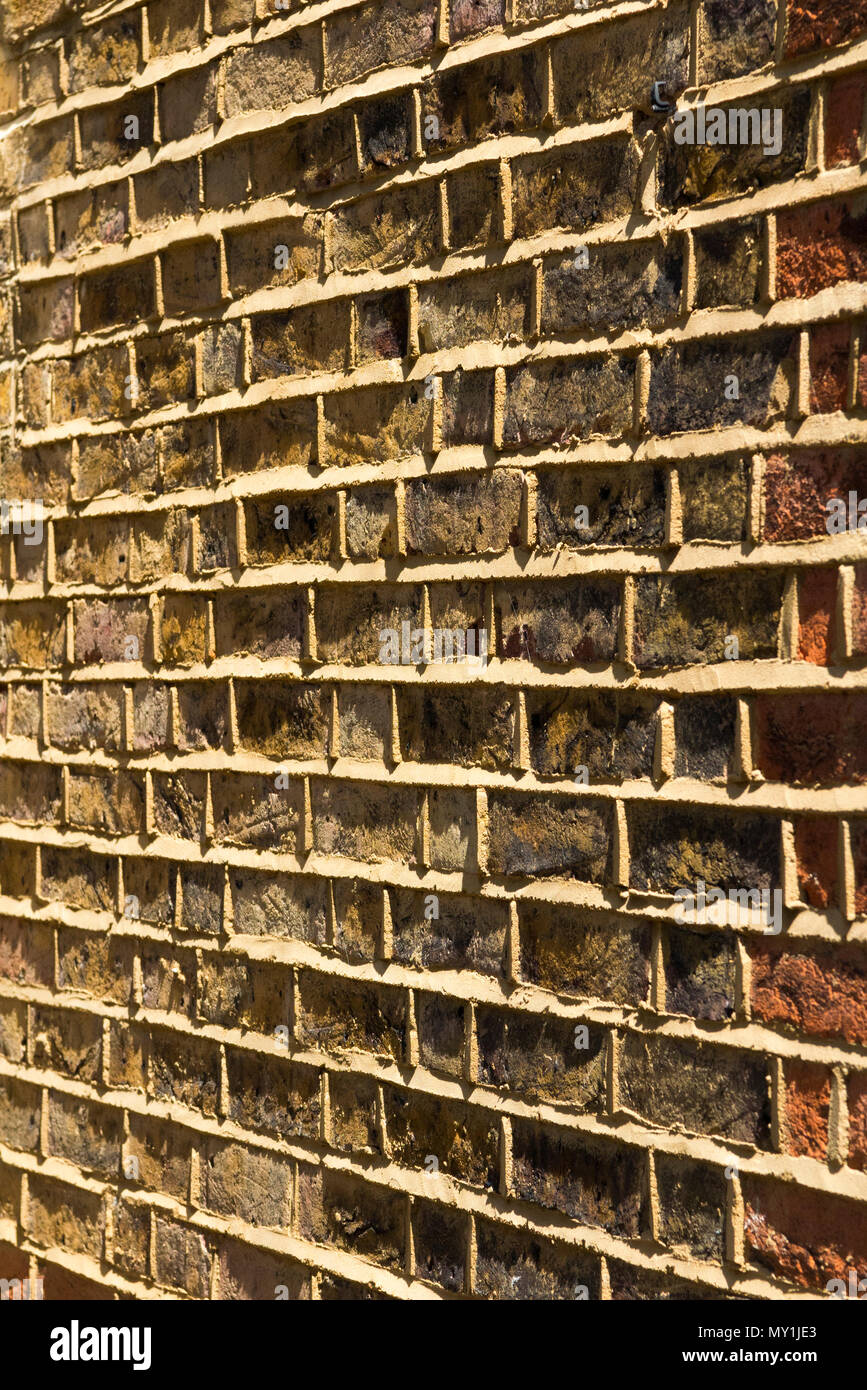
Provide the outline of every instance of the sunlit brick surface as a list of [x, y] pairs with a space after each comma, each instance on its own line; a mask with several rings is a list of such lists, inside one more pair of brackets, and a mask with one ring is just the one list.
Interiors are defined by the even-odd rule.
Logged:
[[3, 0], [0, 105], [0, 1278], [42, 1280], [46, 1299], [631, 1299], [825, 1296], [829, 1280], [867, 1277], [867, 194], [865, 183], [866, 0], [622, 0], [155, 1]]

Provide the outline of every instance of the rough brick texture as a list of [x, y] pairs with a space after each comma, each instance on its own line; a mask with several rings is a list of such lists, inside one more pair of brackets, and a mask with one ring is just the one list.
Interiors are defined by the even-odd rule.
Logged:
[[[318, 8], [253, 0], [6, 1], [0, 23], [0, 1227], [3, 1274], [44, 1278], [46, 1298], [339, 1299], [783, 1299], [867, 1269], [867, 424], [867, 194], [863, 186], [867, 52], [866, 0], [599, 0], [349, 0]], [[724, 122], [723, 142], [699, 141], [698, 104]], [[654, 78], [676, 110], [654, 110]]]

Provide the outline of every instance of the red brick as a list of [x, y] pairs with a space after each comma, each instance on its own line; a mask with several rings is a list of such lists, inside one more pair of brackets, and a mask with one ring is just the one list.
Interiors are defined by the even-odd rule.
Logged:
[[826, 535], [829, 516], [826, 506], [829, 499], [837, 497], [847, 500], [849, 492], [863, 490], [864, 469], [867, 464], [867, 449], [826, 449], [784, 454], [770, 454], [765, 467], [764, 488], [765, 496], [764, 539], [769, 542], [802, 540]]
[[867, 1271], [867, 1211], [863, 1205], [830, 1194], [753, 1177], [744, 1181], [746, 1251], [749, 1258], [783, 1279], [805, 1289], [824, 1290], [829, 1279], [841, 1279], [848, 1286], [849, 1271], [854, 1268], [861, 1278]]
[[787, 0], [786, 56], [791, 57], [820, 48], [840, 44], [867, 28], [867, 0], [817, 0]]
[[838, 867], [838, 829], [836, 820], [831, 817], [800, 817], [795, 824], [795, 847], [799, 885], [803, 900], [816, 908], [834, 907], [837, 902]]
[[809, 952], [767, 942], [758, 942], [750, 946], [751, 965], [751, 997], [754, 1018], [812, 1037], [840, 1038], [853, 1045], [863, 1046], [867, 1041], [867, 959], [856, 948], [843, 948], [833, 952], [825, 948]]
[[827, 413], [846, 409], [848, 402], [850, 343], [850, 325], [846, 322], [823, 325], [811, 330], [810, 339], [811, 409], [814, 412]]
[[826, 164], [830, 167], [858, 163], [860, 136], [864, 114], [864, 105], [867, 94], [867, 73], [862, 71], [831, 81], [826, 100], [825, 153]]
[[796, 207], [780, 213], [777, 220], [777, 293], [780, 298], [809, 297], [840, 282], [867, 280], [867, 201], [862, 196], [834, 201], [825, 201]]
[[826, 1067], [794, 1061], [785, 1064], [785, 1150], [795, 1155], [812, 1157], [824, 1163], [827, 1153], [831, 1090], [830, 1070]]
[[867, 692], [854, 691], [847, 693], [761, 693], [756, 699], [757, 744], [758, 748], [757, 767], [770, 780], [797, 785], [833, 786], [848, 783], [863, 784], [867, 779], [867, 742], [863, 737], [867, 712]]
[[819, 665], [831, 664], [834, 635], [834, 621], [837, 587], [837, 569], [829, 567], [805, 569], [798, 575], [799, 617], [799, 635], [798, 658]]

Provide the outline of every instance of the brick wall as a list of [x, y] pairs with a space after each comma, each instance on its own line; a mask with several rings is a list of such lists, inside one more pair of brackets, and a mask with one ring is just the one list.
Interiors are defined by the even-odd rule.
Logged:
[[[864, 187], [867, 4], [862, 0], [576, 3], [560, 0], [336, 0], [332, 3], [5, 1], [0, 93], [0, 496], [4, 500], [0, 644], [0, 1276], [44, 1278], [46, 1298], [694, 1298], [824, 1296], [828, 1279], [867, 1275], [867, 550], [857, 517], [867, 510], [867, 192]], [[767, 112], [762, 144], [681, 141], [700, 104], [736, 134]], [[703, 911], [701, 885], [730, 896]]]

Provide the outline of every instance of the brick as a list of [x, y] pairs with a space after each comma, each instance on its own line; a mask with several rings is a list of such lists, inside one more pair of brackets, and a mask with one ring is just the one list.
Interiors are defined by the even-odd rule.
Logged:
[[225, 241], [228, 278], [232, 294], [238, 296], [252, 293], [267, 286], [292, 285], [318, 273], [320, 262], [321, 227], [314, 215], [251, 227], [226, 230]]
[[719, 428], [738, 423], [764, 427], [789, 415], [793, 399], [795, 342], [787, 333], [763, 338], [720, 343], [700, 343], [666, 349], [653, 364], [648, 405], [648, 419], [653, 432], [666, 435], [682, 430]]
[[668, 246], [651, 242], [637, 242], [629, 245], [614, 244], [584, 248], [588, 257], [587, 266], [577, 255], [557, 256], [543, 263], [542, 332], [546, 334], [577, 329], [609, 329], [646, 326], [659, 327], [678, 316], [683, 270], [683, 254], [675, 242]]
[[122, 348], [95, 349], [78, 357], [56, 360], [53, 367], [52, 382], [52, 416], [59, 423], [78, 418], [100, 419], [120, 416], [126, 411], [127, 403], [124, 393], [129, 366], [126, 351]]
[[345, 586], [332, 585], [319, 588], [316, 599], [316, 616], [318, 651], [320, 660], [327, 662], [337, 661], [350, 665], [375, 664], [382, 660], [384, 648], [382, 634], [388, 630], [401, 635], [402, 623], [409, 622], [412, 630], [418, 629], [422, 615], [422, 593], [419, 587], [381, 585], [351, 589]]
[[459, 1293], [464, 1289], [466, 1277], [466, 1223], [461, 1214], [429, 1202], [415, 1202], [411, 1217], [414, 1257], [414, 1271], [415, 1277], [436, 1286]]
[[209, 64], [192, 72], [173, 77], [163, 84], [159, 90], [160, 131], [164, 142], [181, 140], [205, 130], [214, 124], [217, 118], [217, 64]]
[[235, 774], [226, 772], [213, 774], [210, 781], [214, 823], [214, 838], [216, 843], [291, 851], [295, 847], [298, 819], [297, 799], [298, 790], [293, 783], [288, 791], [275, 789], [273, 778], [257, 774]]
[[590, 357], [580, 359], [574, 364], [563, 363], [523, 366], [507, 369], [505, 414], [503, 430], [504, 446], [511, 447], [557, 442], [563, 445], [600, 435], [620, 435], [630, 427], [632, 419], [632, 386], [635, 369], [634, 359]]
[[244, 112], [265, 109], [279, 110], [313, 95], [319, 86], [320, 56], [321, 41], [318, 26], [312, 25], [305, 29], [295, 29], [278, 38], [230, 50], [225, 68], [225, 115], [230, 118]]
[[590, 781], [615, 782], [651, 776], [655, 733], [655, 703], [652, 698], [622, 694], [589, 696], [576, 693], [532, 690], [528, 692], [526, 708], [529, 727], [530, 759], [533, 769], [544, 776], [572, 775], [579, 766], [585, 766]]
[[116, 899], [116, 860], [110, 856], [90, 854], [84, 851], [59, 847], [45, 850], [41, 857], [40, 896], [47, 901], [55, 900], [98, 911], [113, 909]]
[[574, 1111], [598, 1112], [605, 1106], [605, 1070], [606, 1040], [604, 1030], [594, 1025], [589, 1027], [586, 1047], [573, 1019], [530, 1016], [514, 1011], [476, 1008], [479, 1053], [477, 1079], [480, 1083], [504, 1089], [530, 1102], [548, 1101], [567, 1105]]
[[41, 1102], [41, 1093], [38, 1087], [24, 1083], [12, 1077], [5, 1076], [0, 1079], [0, 1134], [4, 1143], [15, 1149], [35, 1153], [39, 1146]]
[[668, 808], [662, 813], [650, 803], [635, 802], [628, 810], [631, 882], [637, 889], [666, 893], [685, 887], [694, 892], [697, 878], [709, 885], [728, 890], [737, 888], [770, 889], [780, 884], [780, 824], [771, 816], [743, 815], [727, 818], [715, 808]]
[[765, 658], [776, 656], [782, 601], [783, 581], [780, 572], [768, 571], [755, 573], [694, 575], [667, 579], [640, 579], [635, 588], [635, 660], [640, 669], [721, 661], [736, 650], [729, 639], [736, 638], [738, 660]]
[[354, 489], [347, 496], [345, 514], [346, 547], [349, 557], [371, 559], [394, 556], [397, 551], [397, 519], [394, 492], [391, 487]]
[[846, 948], [831, 954], [827, 949], [797, 950], [767, 941], [750, 947], [752, 984], [751, 993], [754, 1017], [787, 1030], [795, 1029], [806, 1037], [837, 1037], [860, 1047], [867, 1036], [867, 1021], [862, 1002], [862, 996], [865, 965], [857, 948]]
[[[50, 988], [54, 978], [54, 946], [53, 933], [50, 927], [14, 917], [2, 916], [0, 920], [0, 977], [21, 985], [33, 985]], [[4, 892], [8, 892], [8, 886], [3, 883]]]
[[199, 178], [197, 162], [192, 159], [172, 163], [164, 163], [134, 177], [134, 186], [137, 230], [154, 231], [167, 226], [175, 219], [195, 216], [199, 207]]
[[201, 1203], [204, 1208], [222, 1216], [237, 1216], [252, 1225], [286, 1230], [290, 1218], [292, 1183], [292, 1166], [286, 1156], [247, 1148], [236, 1142], [226, 1142], [209, 1137], [202, 1146], [201, 1179]]
[[372, 195], [346, 205], [334, 214], [331, 232], [333, 269], [337, 271], [387, 270], [421, 263], [435, 255], [439, 247], [439, 211], [436, 185], [432, 180], [409, 189], [401, 186], [381, 195]]
[[687, 1132], [712, 1134], [728, 1140], [747, 1142], [762, 1149], [770, 1148], [770, 1083], [766, 1060], [762, 1056], [707, 1044], [629, 1034], [624, 1040], [620, 1057], [619, 1086], [621, 1105], [657, 1124], [682, 1126]]
[[820, 1206], [818, 1194], [804, 1191], [793, 1201], [791, 1192], [781, 1183], [755, 1177], [745, 1184], [744, 1232], [747, 1257], [750, 1261], [800, 1289], [821, 1291], [827, 1297], [827, 1281], [836, 1278], [848, 1289], [849, 1269], [855, 1270], [858, 1280], [867, 1266], [863, 1217], [858, 1205], [830, 1194], [823, 1195]]
[[693, 777], [702, 781], [725, 782], [734, 777], [736, 707], [734, 699], [724, 696], [688, 697], [677, 701], [674, 708], [675, 742], [675, 775]]
[[98, 1079], [102, 1046], [101, 1021], [94, 1015], [78, 1011], [39, 1007], [35, 1011], [33, 1020], [34, 1034], [33, 1063], [37, 1067], [56, 1071], [68, 1077], [72, 1076], [81, 1081], [93, 1083]]
[[660, 1154], [655, 1166], [660, 1213], [660, 1240], [678, 1254], [706, 1260], [721, 1260], [723, 1256], [726, 1201], [726, 1182], [720, 1170], [704, 1164], [679, 1161]]
[[434, 151], [451, 149], [492, 136], [535, 129], [541, 125], [545, 112], [545, 56], [542, 48], [526, 48], [518, 52], [502, 54], [473, 64], [468, 72], [461, 66], [429, 79], [422, 89], [422, 129], [438, 129], [438, 134], [425, 142]]
[[503, 903], [493, 900], [472, 900], [453, 894], [428, 895], [410, 890], [394, 889], [390, 895], [394, 958], [401, 962], [429, 970], [462, 968], [493, 976], [502, 975], [508, 918], [508, 913]]
[[158, 834], [197, 841], [203, 833], [206, 783], [204, 774], [181, 771], [172, 774], [156, 773], [153, 778], [153, 812], [155, 829]]
[[498, 1125], [492, 1112], [439, 1098], [389, 1087], [385, 1094], [385, 1118], [393, 1160], [405, 1168], [426, 1170], [430, 1155], [438, 1161], [435, 1171], [472, 1186], [492, 1190], [497, 1183]]
[[132, 325], [155, 314], [153, 266], [149, 260], [143, 261], [83, 277], [79, 293], [81, 331], [89, 332], [119, 324]]
[[257, 316], [252, 320], [252, 372], [255, 380], [320, 370], [339, 371], [348, 366], [350, 341], [350, 306], [348, 301], [336, 300], [323, 305], [316, 303], [289, 311]]
[[837, 571], [829, 568], [804, 570], [799, 577], [798, 593], [799, 601], [799, 633], [798, 658], [820, 665], [830, 665], [834, 643], [834, 620], [837, 586]]
[[520, 953], [522, 978], [559, 994], [583, 998], [600, 997], [622, 1004], [632, 1004], [644, 1001], [649, 981], [649, 934], [645, 928], [623, 930], [572, 909], [546, 904], [522, 904], [520, 915]]
[[790, 57], [822, 47], [838, 44], [857, 34], [867, 26], [867, 10], [861, 0], [857, 0], [842, 12], [828, 0], [816, 0], [808, 6], [801, 0], [787, 0], [786, 56]]
[[810, 365], [811, 385], [810, 402], [812, 411], [825, 413], [847, 409], [849, 385], [850, 329], [848, 323], [818, 326], [810, 335]]
[[400, 990], [318, 974], [307, 969], [299, 973], [299, 1008], [297, 1035], [302, 1044], [318, 1049], [356, 1050], [399, 1061], [403, 1061], [406, 1042], [406, 996]]
[[[359, 171], [355, 129], [351, 111], [338, 109], [311, 121], [276, 130], [271, 136], [255, 138], [249, 147], [250, 190], [256, 199], [297, 190], [310, 194], [353, 182]], [[243, 168], [233, 171], [231, 167], [220, 173], [228, 193], [234, 188], [241, 192]]]
[[613, 137], [609, 140], [588, 142], [543, 156], [524, 156], [515, 160], [512, 167], [512, 207], [515, 237], [528, 237], [553, 228], [579, 232], [588, 229], [597, 223], [624, 217], [630, 213], [637, 191], [640, 158], [634, 143], [629, 137]]
[[30, 1190], [30, 1234], [37, 1244], [46, 1247], [63, 1247], [68, 1251], [87, 1255], [98, 1260], [102, 1254], [104, 1230], [104, 1216], [101, 1196], [95, 1192], [84, 1190], [59, 1181], [38, 1176], [34, 1178]]
[[19, 192], [38, 183], [56, 178], [71, 171], [73, 166], [74, 144], [72, 121], [67, 117], [42, 123], [27, 130], [19, 129], [10, 140], [0, 159], [0, 184], [5, 196], [15, 196]]
[[47, 261], [50, 257], [50, 223], [48, 211], [44, 203], [40, 202], [19, 211], [17, 220], [18, 232], [19, 254], [24, 264], [39, 260]]
[[291, 507], [281, 493], [269, 498], [253, 499], [245, 504], [245, 524], [248, 565], [270, 565], [284, 562], [325, 561], [330, 557], [336, 510], [334, 495], [320, 492], [301, 496], [293, 494]]
[[610, 660], [614, 657], [620, 601], [619, 588], [613, 581], [602, 579], [595, 583], [504, 585], [496, 587], [495, 597], [500, 643], [500, 657], [519, 658], [563, 666], [576, 662], [596, 662]]
[[305, 617], [305, 601], [303, 595], [296, 590], [283, 593], [280, 598], [267, 591], [225, 595], [216, 602], [214, 620], [216, 655], [220, 657], [240, 650], [263, 658], [276, 657], [300, 658], [301, 652], [303, 625]]
[[142, 150], [154, 145], [154, 96], [151, 89], [128, 94], [113, 102], [83, 110], [80, 119], [80, 138], [81, 162], [84, 169], [90, 170], [130, 159]]
[[298, 1168], [298, 1222], [302, 1238], [350, 1252], [370, 1262], [395, 1270], [401, 1270], [405, 1244], [405, 1202], [402, 1195], [387, 1188], [364, 1183], [352, 1174], [305, 1166]]
[[476, 1220], [476, 1292], [489, 1299], [532, 1301], [556, 1301], [595, 1299], [599, 1297], [599, 1273], [596, 1261], [590, 1253], [571, 1245], [560, 1244], [532, 1233], [486, 1220]]
[[448, 211], [448, 227], [449, 245], [454, 248], [482, 245], [497, 239], [500, 231], [499, 192], [499, 174], [496, 164], [468, 168], [449, 175], [445, 182]]
[[377, 885], [368, 883], [364, 879], [340, 878], [331, 881], [330, 890], [333, 902], [334, 930], [333, 950], [343, 959], [354, 964], [372, 961], [380, 952], [383, 914], [382, 891]]
[[[763, 92], [761, 108], [725, 103], [710, 109], [723, 111], [726, 136], [735, 131], [739, 137], [734, 143], [678, 143], [675, 137], [676, 121], [667, 122], [662, 132], [659, 149], [658, 176], [659, 201], [669, 209], [751, 193], [760, 188], [790, 179], [804, 171], [808, 157], [811, 92], [807, 86]], [[774, 151], [774, 139], [761, 141], [760, 109], [780, 111], [780, 150]], [[754, 112], [747, 127], [749, 143], [741, 135], [744, 111]], [[705, 133], [714, 131], [709, 123]]]
[[834, 786], [847, 781], [860, 786], [867, 778], [867, 755], [857, 737], [857, 730], [864, 717], [864, 701], [860, 692], [801, 694], [787, 692], [770, 696], [766, 694], [758, 696], [756, 704], [757, 746], [756, 765], [767, 778], [796, 785]]
[[57, 988], [81, 992], [112, 1002], [125, 1004], [130, 1001], [131, 991], [129, 978], [132, 968], [132, 957], [130, 944], [121, 938], [64, 929], [58, 934], [57, 953]]
[[149, 1063], [149, 1089], [156, 1099], [195, 1109], [210, 1117], [216, 1115], [220, 1072], [219, 1045], [208, 1039], [181, 1037], [167, 1031], [153, 1029]]
[[148, 8], [148, 25], [152, 56], [163, 56], [196, 47], [202, 36], [202, 16], [199, 6], [192, 0], [181, 0], [177, 3], [171, 3], [167, 0], [156, 0]]
[[186, 1202], [188, 1196], [190, 1160], [194, 1139], [193, 1131], [185, 1129], [182, 1125], [170, 1125], [152, 1116], [137, 1115], [133, 1111], [130, 1115], [129, 1137], [124, 1150], [124, 1159], [134, 1158], [138, 1165], [137, 1181], [144, 1186]]
[[777, 16], [777, 0], [738, 0], [732, 5], [723, 0], [703, 0], [701, 13], [699, 82], [704, 83], [718, 81], [752, 71], [766, 64], [773, 59]]
[[860, 451], [850, 450], [813, 450], [790, 455], [774, 453], [767, 460], [764, 483], [765, 502], [764, 537], [769, 540], [791, 540], [826, 534], [831, 515], [826, 504], [833, 497], [848, 498], [848, 492], [856, 490], [863, 463]]
[[326, 943], [327, 899], [326, 887], [321, 880], [297, 875], [283, 877], [233, 869], [229, 875], [234, 931], [243, 935], [283, 936], [322, 945]]
[[867, 1161], [867, 1108], [867, 1090], [863, 1074], [857, 1073], [848, 1077], [847, 1092], [849, 1123], [848, 1163], [851, 1168], [863, 1170]]
[[563, 795], [545, 797], [540, 794], [495, 792], [488, 797], [489, 825], [489, 866], [493, 874], [572, 878], [588, 882], [604, 882], [607, 876], [611, 839], [610, 816], [595, 805], [587, 805], [580, 798]]
[[777, 266], [776, 287], [779, 298], [809, 297], [833, 285], [847, 281], [863, 281], [867, 276], [867, 261], [864, 250], [864, 224], [867, 217], [867, 200], [860, 197], [802, 205], [780, 213], [777, 224]]
[[366, 862], [377, 862], [391, 859], [404, 863], [415, 863], [417, 795], [412, 788], [390, 789], [373, 784], [361, 783], [338, 789], [324, 779], [313, 779], [311, 783], [314, 846], [321, 853], [339, 855]]
[[747, 308], [757, 304], [761, 297], [761, 274], [763, 261], [761, 220], [757, 217], [714, 225], [706, 229], [697, 229], [694, 235], [695, 265], [695, 309], [706, 309], [726, 306]]
[[316, 402], [287, 400], [254, 410], [233, 412], [221, 420], [220, 429], [224, 473], [229, 476], [283, 466], [306, 466], [312, 462], [316, 445]]
[[785, 1114], [786, 1150], [791, 1153], [815, 1158], [823, 1162], [827, 1156], [829, 1119], [831, 1096], [831, 1078], [829, 1069], [808, 1063], [788, 1062], [785, 1069]]
[[218, 248], [214, 242], [200, 241], [173, 247], [162, 255], [162, 282], [164, 306], [167, 315], [175, 315], [201, 310], [219, 302], [221, 295]]
[[703, 933], [671, 928], [666, 934], [664, 948], [666, 1011], [716, 1021], [728, 1019], [734, 1014], [736, 991], [736, 952], [732, 934], [719, 932]]
[[[71, 336], [73, 324], [73, 281], [66, 279], [59, 279], [21, 287], [19, 294], [21, 321], [19, 336], [23, 345], [32, 346], [46, 340], [58, 341]], [[85, 310], [84, 287], [82, 293], [82, 328], [90, 327], [93, 314], [90, 299]]]
[[606, 1141], [552, 1126], [532, 1127], [522, 1118], [513, 1124], [513, 1189], [516, 1197], [542, 1207], [555, 1209], [581, 1223], [625, 1236], [637, 1236], [645, 1224], [638, 1151], [625, 1146], [614, 1147]]
[[799, 884], [803, 900], [816, 908], [826, 908], [835, 904], [837, 900], [838, 856], [838, 837], [837, 824], [832, 818], [810, 817], [799, 817], [795, 823], [795, 848]]
[[749, 465], [745, 458], [738, 456], [707, 460], [686, 461], [677, 465], [681, 499], [683, 540], [742, 541], [746, 539], [750, 481]]
[[112, 1180], [118, 1172], [122, 1132], [122, 1120], [119, 1112], [108, 1107], [93, 1105], [76, 1097], [51, 1093], [49, 1099], [48, 1122], [48, 1148], [52, 1155], [76, 1164], [78, 1168]]
[[408, 308], [407, 297], [402, 290], [364, 296], [356, 301], [357, 324], [357, 352], [359, 362], [398, 359], [406, 357], [408, 336]]
[[[24, 100], [27, 105], [36, 106], [59, 100], [61, 96], [60, 65], [60, 57], [56, 46], [52, 45], [41, 49], [32, 50], [21, 65], [21, 83]], [[13, 114], [17, 103], [17, 83], [11, 74], [6, 80], [13, 89], [9, 94], [9, 106]]]
[[326, 25], [326, 78], [328, 86], [336, 86], [356, 80], [365, 74], [387, 65], [414, 62], [425, 57], [433, 48], [436, 24], [436, 8], [431, 0], [388, 0], [383, 4], [369, 3], [333, 17]]
[[157, 471], [156, 436], [150, 430], [140, 433], [123, 436], [112, 434], [85, 439], [79, 444], [78, 465], [73, 478], [73, 494], [76, 500], [85, 500], [104, 492], [116, 489], [122, 492], [147, 492], [156, 490]]
[[689, 78], [689, 20], [686, 6], [676, 3], [662, 16], [640, 17], [576, 32], [553, 42], [551, 46], [551, 62], [558, 122], [582, 123], [607, 119], [616, 112], [646, 108], [649, 100], [647, 77], [648, 70], [666, 84], [666, 97], [672, 101], [686, 88]]
[[[232, 1301], [267, 1300], [276, 1298], [279, 1290], [286, 1289], [286, 1296], [292, 1300], [310, 1298], [310, 1272], [302, 1266], [250, 1246], [239, 1240], [224, 1240], [221, 1244], [219, 1259], [219, 1299]], [[187, 1231], [187, 1240], [200, 1238]], [[203, 1290], [198, 1296], [205, 1298], [209, 1294]]]
[[858, 162], [860, 138], [863, 122], [865, 98], [867, 94], [867, 80], [862, 72], [834, 79], [830, 84], [826, 100], [825, 125], [825, 157], [829, 168]]
[[360, 147], [360, 170], [363, 176], [372, 177], [382, 172], [393, 170], [408, 162], [412, 154], [412, 135], [413, 115], [411, 93], [401, 92], [365, 102], [356, 107], [356, 115]]
[[76, 92], [95, 85], [117, 85], [127, 82], [133, 75], [141, 58], [140, 17], [135, 13], [117, 16], [98, 25], [80, 30], [73, 38], [67, 49], [69, 91]]

